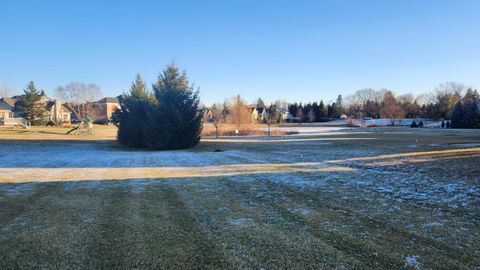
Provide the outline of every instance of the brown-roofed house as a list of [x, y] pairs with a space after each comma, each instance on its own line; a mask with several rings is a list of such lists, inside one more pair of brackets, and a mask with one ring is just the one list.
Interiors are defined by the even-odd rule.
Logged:
[[114, 112], [116, 109], [120, 109], [120, 102], [119, 97], [106, 97], [97, 101], [92, 104], [91, 113], [90, 111], [88, 115], [93, 119], [95, 123], [100, 123], [107, 124], [111, 122], [112, 120], [112, 116]]

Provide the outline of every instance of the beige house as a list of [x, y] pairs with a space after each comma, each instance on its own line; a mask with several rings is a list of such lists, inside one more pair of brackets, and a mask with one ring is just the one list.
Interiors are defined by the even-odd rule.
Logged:
[[267, 109], [265, 108], [257, 108], [253, 107], [252, 109], [251, 107], [252, 113], [252, 123], [263, 123], [267, 121], [268, 114], [267, 113]]
[[46, 108], [48, 112], [49, 110], [49, 121], [57, 123], [70, 123], [71, 121], [71, 113], [69, 109], [61, 103], [61, 100], [57, 99], [53, 100], [50, 100], [46, 102]]
[[[23, 123], [24, 121], [20, 116], [20, 112], [16, 111], [15, 104], [21, 100], [23, 96], [15, 96], [11, 98], [4, 98], [0, 99], [0, 125], [16, 125], [19, 123]], [[41, 97], [41, 102], [44, 103], [46, 108], [49, 113], [48, 117], [48, 121], [56, 123], [70, 123], [71, 119], [71, 113], [66, 106], [62, 104], [61, 100], [57, 99], [51, 99], [45, 95]]]

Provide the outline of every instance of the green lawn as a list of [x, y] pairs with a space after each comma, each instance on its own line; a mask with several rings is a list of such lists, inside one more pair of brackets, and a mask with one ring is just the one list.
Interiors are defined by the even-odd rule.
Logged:
[[45, 141], [0, 139], [0, 269], [25, 268], [102, 268], [235, 269], [239, 268], [268, 269], [372, 269], [376, 268], [391, 269], [474, 269], [480, 267], [480, 131], [396, 128], [369, 128], [316, 135], [262, 138], [227, 138], [205, 140], [191, 150], [158, 152], [123, 149], [110, 140], [89, 141], [47, 140]]

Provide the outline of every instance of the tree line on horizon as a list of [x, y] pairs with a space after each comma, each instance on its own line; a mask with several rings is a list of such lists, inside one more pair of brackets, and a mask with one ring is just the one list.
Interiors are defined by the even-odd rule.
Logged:
[[276, 101], [267, 106], [265, 102], [260, 98], [254, 103], [249, 105], [239, 95], [220, 103], [216, 103], [209, 107], [210, 112], [208, 120], [215, 123], [242, 124], [250, 124], [254, 122], [248, 113], [248, 108], [265, 108], [269, 114], [267, 122], [277, 123], [281, 120], [278, 116], [278, 108], [286, 109], [299, 123], [306, 122], [321, 122], [346, 117], [360, 119], [376, 119], [381, 118], [390, 119], [392, 126], [399, 120], [407, 118], [414, 119], [450, 120], [453, 128], [480, 128], [476, 123], [480, 121], [480, 112], [479, 107], [480, 99], [478, 91], [457, 82], [448, 82], [439, 85], [433, 92], [417, 95], [416, 97], [412, 94], [395, 95], [393, 91], [386, 89], [379, 90], [368, 88], [359, 90], [344, 99], [342, 95], [338, 95], [336, 101], [329, 104], [324, 102], [291, 103]]
[[[397, 121], [405, 118], [416, 119], [450, 120], [452, 128], [480, 128], [480, 97], [478, 91], [457, 82], [447, 82], [440, 85], [432, 92], [415, 96], [411, 94], [395, 95], [393, 91], [386, 89], [379, 90], [368, 88], [359, 90], [344, 99], [342, 95], [338, 95], [336, 101], [329, 104], [324, 102], [290, 103], [283, 101], [276, 101], [268, 105], [260, 98], [253, 104], [249, 104], [238, 95], [221, 103], [217, 103], [208, 108], [209, 114], [202, 120], [217, 123], [229, 123], [239, 126], [258, 123], [252, 119], [252, 108], [265, 109], [268, 113], [267, 118], [260, 122], [267, 124], [273, 124], [281, 122], [281, 116], [278, 109], [287, 110], [299, 123], [306, 122], [319, 122], [346, 117], [363, 119], [368, 118], [385, 118], [391, 120], [392, 125]], [[72, 83], [63, 86], [59, 86], [56, 90], [57, 96], [62, 97], [66, 105], [78, 119], [82, 119], [86, 114], [87, 108], [100, 92], [99, 87], [94, 84]], [[22, 116], [34, 125], [42, 125], [46, 123], [47, 115], [45, 108], [39, 105], [39, 101], [45, 94], [43, 90], [37, 90], [34, 83], [30, 82], [25, 89], [20, 101], [16, 108]], [[137, 77], [135, 83], [137, 88], [145, 84], [140, 83], [141, 78]], [[172, 72], [178, 67], [170, 65], [166, 69]], [[183, 73], [178, 80], [187, 80]], [[5, 93], [11, 94], [11, 91], [1, 91]], [[196, 98], [199, 106], [198, 92]], [[154, 96], [155, 86], [151, 95]], [[187, 85], [181, 85], [187, 90]], [[128, 98], [129, 94], [123, 95]], [[134, 92], [130, 92], [130, 97]], [[167, 106], [168, 102], [163, 103]]]

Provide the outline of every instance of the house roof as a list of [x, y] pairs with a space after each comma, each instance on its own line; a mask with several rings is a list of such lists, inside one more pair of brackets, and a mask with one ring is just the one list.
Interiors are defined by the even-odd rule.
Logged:
[[[45, 107], [49, 110], [51, 110], [51, 108], [55, 105], [55, 101], [47, 101], [45, 106], [47, 106]], [[62, 104], [61, 107], [64, 111], [70, 112], [69, 108]]]
[[262, 113], [264, 109], [265, 108], [257, 108], [259, 107], [253, 109], [256, 110], [259, 115], [262, 114]]
[[116, 97], [106, 97], [104, 98], [103, 98], [97, 101], [96, 103], [119, 103], [119, 99]]
[[14, 107], [15, 103], [19, 100], [16, 98], [4, 98], [0, 99], [0, 101], [1, 101], [5, 102], [8, 106], [13, 107]]
[[283, 108], [278, 108], [277, 108], [279, 112], [280, 110], [280, 113], [284, 114], [285, 113], [289, 113], [289, 111]]
[[45, 107], [46, 105], [47, 110], [48, 109], [52, 108], [55, 104], [55, 102], [53, 101], [47, 101]]
[[11, 109], [9, 107], [5, 106], [6, 105], [2, 102], [0, 102], [0, 111], [11, 111]]

